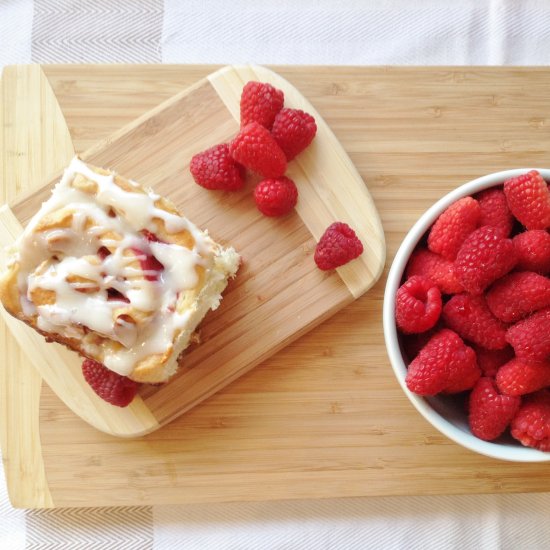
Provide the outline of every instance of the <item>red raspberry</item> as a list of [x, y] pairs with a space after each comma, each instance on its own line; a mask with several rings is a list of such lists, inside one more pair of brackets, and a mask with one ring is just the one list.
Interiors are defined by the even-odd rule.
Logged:
[[409, 363], [417, 356], [420, 351], [436, 333], [443, 328], [438, 322], [436, 326], [426, 332], [414, 334], [402, 334], [400, 339], [407, 363]]
[[448, 394], [458, 393], [472, 389], [481, 376], [481, 370], [477, 364], [475, 351], [471, 348], [467, 347], [467, 351], [465, 355], [465, 360], [458, 362], [454, 361], [449, 364], [449, 377], [447, 385], [443, 393]]
[[542, 274], [546, 274], [550, 272], [550, 235], [544, 230], [531, 230], [518, 234], [513, 238], [513, 242], [518, 258], [517, 268], [519, 269], [537, 272]]
[[504, 191], [512, 214], [528, 229], [545, 229], [550, 227], [550, 192], [545, 181], [537, 170], [533, 170], [525, 174], [507, 180], [504, 184]]
[[[406, 383], [409, 390], [420, 395], [435, 395], [451, 387], [459, 387], [459, 391], [463, 391], [469, 388], [458, 385], [461, 379], [471, 383], [470, 388], [477, 381], [469, 374], [477, 369], [477, 377], [479, 377], [474, 350], [466, 345], [456, 333], [448, 329], [443, 329], [434, 335], [409, 366], [406, 378]], [[464, 377], [462, 373], [467, 373]]]
[[431, 228], [428, 238], [428, 249], [450, 260], [454, 260], [462, 244], [467, 236], [477, 227], [480, 218], [481, 212], [478, 202], [471, 197], [465, 197], [452, 204], [440, 215]]
[[159, 242], [163, 243], [165, 242], [158, 238], [159, 237], [146, 229], [142, 229], [140, 232], [143, 236], [148, 242]]
[[417, 248], [412, 254], [408, 262], [406, 270], [406, 276], [409, 277], [416, 275], [422, 275], [432, 280], [439, 288], [443, 294], [452, 294], [460, 292], [464, 290], [455, 275], [454, 263], [428, 250], [421, 248]]
[[82, 370], [84, 378], [99, 397], [113, 405], [121, 407], [126, 407], [134, 398], [140, 385], [136, 382], [124, 376], [118, 374], [108, 369], [100, 363], [89, 359], [85, 359], [82, 364]]
[[230, 152], [234, 160], [266, 178], [276, 178], [283, 175], [287, 167], [285, 154], [267, 129], [256, 122], [252, 122], [241, 129], [239, 133], [230, 144]]
[[533, 447], [543, 451], [550, 451], [550, 392], [547, 390], [542, 390], [525, 398], [511, 424], [511, 435], [525, 446]]
[[506, 334], [507, 341], [511, 344], [514, 349], [516, 356], [539, 361], [547, 360], [550, 355], [550, 307], [533, 314], [529, 317], [517, 323], [509, 328]]
[[514, 396], [519, 396], [534, 392], [550, 385], [550, 361], [532, 361], [521, 358], [514, 358], [499, 369], [496, 378], [497, 385], [501, 393]]
[[464, 293], [453, 296], [444, 306], [442, 316], [444, 323], [451, 329], [457, 332], [461, 337], [489, 350], [501, 349], [506, 347], [506, 325], [494, 317], [490, 311], [483, 296]]
[[280, 216], [286, 214], [292, 210], [297, 203], [298, 191], [294, 182], [290, 179], [284, 176], [276, 179], [267, 179], [260, 182], [254, 189], [254, 199], [259, 210], [266, 216]]
[[249, 81], [243, 88], [240, 101], [240, 114], [241, 128], [252, 122], [255, 122], [271, 130], [276, 114], [282, 109], [284, 102], [284, 93], [280, 90], [267, 83], [253, 81]]
[[229, 144], [220, 144], [195, 155], [191, 158], [190, 169], [191, 173], [196, 183], [205, 188], [211, 190], [220, 190], [233, 191], [241, 189], [244, 185], [244, 171], [243, 167], [236, 163], [229, 153]]
[[292, 160], [300, 153], [309, 146], [316, 134], [317, 128], [314, 117], [302, 110], [283, 108], [277, 115], [273, 124], [272, 133], [273, 136], [285, 154], [288, 161]]
[[479, 366], [484, 376], [489, 377], [495, 377], [499, 368], [514, 357], [513, 349], [509, 345], [504, 348], [499, 350], [489, 350], [479, 346], [475, 346], [474, 349], [476, 352], [478, 366]]
[[531, 313], [550, 306], [550, 279], [532, 272], [513, 272], [495, 282], [487, 294], [486, 299], [490, 310], [500, 320], [506, 322], [515, 322]]
[[500, 394], [493, 379], [484, 377], [480, 378], [470, 394], [469, 403], [469, 423], [472, 433], [480, 439], [488, 441], [494, 440], [504, 432], [517, 412], [521, 401], [519, 397], [508, 396]]
[[396, 323], [400, 330], [405, 333], [418, 333], [427, 331], [437, 323], [441, 312], [442, 306], [441, 293], [437, 286], [428, 278], [421, 276], [413, 276], [402, 285], [397, 292], [396, 299]]
[[458, 280], [469, 293], [480, 294], [490, 284], [510, 271], [516, 263], [516, 255], [512, 241], [501, 236], [499, 229], [489, 226], [484, 226], [476, 230], [468, 236], [460, 248], [455, 261], [455, 272]]
[[506, 197], [502, 189], [493, 188], [484, 191], [478, 194], [476, 198], [479, 204], [481, 213], [479, 222], [479, 226], [483, 226], [487, 225], [500, 228], [502, 237], [508, 237], [512, 231], [514, 220], [507, 203]]
[[314, 259], [317, 266], [322, 270], [329, 270], [341, 266], [358, 257], [363, 251], [363, 245], [353, 230], [347, 224], [340, 222], [335, 222], [328, 227], [317, 244], [314, 255]]
[[99, 257], [101, 261], [105, 260], [107, 257], [111, 255], [111, 251], [106, 247], [105, 246], [101, 246], [98, 250], [97, 252], [97, 256]]
[[144, 273], [145, 279], [149, 281], [158, 281], [160, 273], [164, 270], [164, 265], [153, 255], [137, 248], [131, 248], [137, 257], [137, 259], [140, 263], [141, 268]]

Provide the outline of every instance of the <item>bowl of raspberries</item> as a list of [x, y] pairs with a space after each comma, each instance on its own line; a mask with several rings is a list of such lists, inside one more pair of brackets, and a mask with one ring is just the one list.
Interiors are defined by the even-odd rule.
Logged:
[[550, 461], [550, 231], [550, 169], [517, 169], [490, 174], [467, 183], [447, 194], [422, 215], [406, 236], [396, 254], [387, 279], [384, 301], [384, 334], [389, 357], [397, 379], [416, 409], [435, 427], [452, 440], [471, 450], [494, 458], [522, 462]]

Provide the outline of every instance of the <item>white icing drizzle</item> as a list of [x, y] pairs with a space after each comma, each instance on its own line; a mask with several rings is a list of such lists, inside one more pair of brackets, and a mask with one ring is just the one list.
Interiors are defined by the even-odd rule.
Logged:
[[[36, 316], [38, 328], [44, 331], [81, 339], [86, 352], [103, 358], [103, 363], [112, 370], [124, 375], [130, 374], [138, 363], [149, 356], [164, 353], [170, 350], [177, 334], [184, 329], [192, 313], [189, 309], [178, 313], [177, 304], [180, 293], [195, 288], [199, 281], [197, 266], [203, 266], [207, 275], [212, 268], [216, 251], [213, 241], [188, 220], [155, 206], [159, 196], [151, 192], [141, 193], [139, 185], [131, 181], [137, 192], [127, 191], [116, 185], [113, 175], [99, 175], [75, 157], [54, 190], [50, 198], [33, 218], [17, 242], [15, 261], [19, 262], [18, 282], [23, 313]], [[188, 230], [196, 243], [191, 250], [174, 244], [147, 241], [139, 232], [145, 229], [155, 233], [155, 218], [162, 219], [168, 234]], [[61, 210], [73, 212], [69, 228], [52, 227], [41, 231], [37, 229], [44, 217]], [[71, 186], [78, 173], [97, 185], [97, 193], [89, 193]], [[55, 303], [37, 305], [32, 303], [33, 292], [54, 291]], [[119, 343], [116, 347], [104, 345], [100, 351], [92, 339], [82, 336], [92, 332]]]

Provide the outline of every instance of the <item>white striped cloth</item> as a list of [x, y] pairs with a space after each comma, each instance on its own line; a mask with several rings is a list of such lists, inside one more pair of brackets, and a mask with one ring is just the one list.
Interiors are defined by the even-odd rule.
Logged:
[[[537, 65], [550, 63], [550, 2], [539, 0], [384, 0], [301, 0], [255, 0], [211, 0], [0, 0], [0, 66], [17, 63], [120, 62], [311, 64], [414, 64], [421, 65], [502, 64]], [[284, 502], [25, 511], [14, 510], [8, 502], [3, 475], [0, 471], [0, 549], [164, 549], [335, 549], [548, 548], [550, 537], [550, 523], [547, 519], [550, 494], [369, 498]]]

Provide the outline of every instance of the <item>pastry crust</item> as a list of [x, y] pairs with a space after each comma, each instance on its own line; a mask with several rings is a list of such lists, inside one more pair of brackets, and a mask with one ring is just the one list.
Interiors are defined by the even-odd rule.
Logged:
[[0, 278], [0, 299], [7, 311], [46, 337], [139, 382], [157, 383], [166, 381], [176, 370], [178, 356], [189, 344], [194, 331], [208, 310], [216, 308], [229, 278], [235, 275], [241, 258], [232, 248], [224, 248], [182, 216], [171, 202], [134, 182], [107, 170], [87, 165], [75, 158], [48, 200], [33, 218], [11, 251], [10, 260]]

